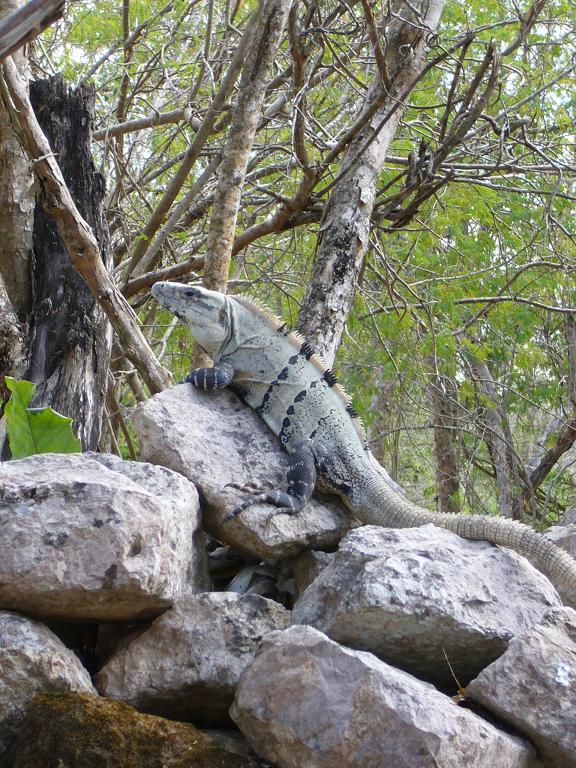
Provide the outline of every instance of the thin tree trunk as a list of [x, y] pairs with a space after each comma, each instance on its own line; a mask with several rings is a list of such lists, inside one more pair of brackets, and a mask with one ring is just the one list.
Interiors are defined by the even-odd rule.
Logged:
[[215, 122], [220, 115], [239, 75], [249, 48], [252, 38], [256, 31], [257, 13], [253, 13], [250, 17], [220, 86], [176, 173], [164, 192], [154, 211], [142, 231], [132, 250], [126, 274], [126, 283], [134, 272], [134, 276], [141, 274], [149, 268], [149, 258], [147, 253], [154, 245], [152, 239], [164, 221], [188, 177], [213, 129]]
[[[576, 322], [573, 314], [566, 314], [565, 319], [565, 335], [567, 348], [568, 370], [567, 385], [571, 411], [570, 416], [565, 419], [554, 419], [547, 429], [545, 437], [542, 441], [542, 446], [539, 457], [531, 459], [530, 478], [533, 490], [538, 488], [554, 467], [563, 454], [570, 450], [576, 440]], [[556, 435], [554, 441], [548, 448], [544, 449], [552, 435]]]
[[447, 376], [441, 376], [437, 370], [431, 377], [428, 390], [433, 413], [434, 425], [433, 429], [434, 441], [435, 469], [437, 509], [442, 513], [456, 513], [460, 510], [456, 497], [460, 487], [458, 471], [459, 466], [457, 436], [456, 402], [457, 396], [457, 388], [455, 382]]
[[474, 358], [471, 363], [482, 405], [482, 414], [481, 418], [485, 441], [488, 446], [497, 482], [500, 506], [503, 516], [517, 520], [523, 519], [526, 514], [532, 514], [534, 507], [534, 498], [532, 486], [526, 470], [517, 454], [509, 424], [500, 404], [494, 380], [486, 363], [478, 358]]
[[[33, 212], [35, 203], [34, 176], [31, 162], [15, 131], [10, 117], [9, 106], [10, 99], [6, 97], [6, 88], [0, 76], [0, 270], [6, 293], [13, 310], [21, 323], [26, 320], [30, 304], [29, 263], [32, 246]], [[28, 78], [28, 63], [22, 51], [18, 51], [13, 58], [14, 62], [24, 80]], [[17, 9], [20, 3], [13, 0], [0, 0], [0, 19]], [[11, 371], [0, 371], [0, 374]]]
[[[34, 249], [31, 274], [34, 300], [30, 320], [30, 334], [31, 338], [27, 378], [38, 385], [33, 404], [48, 405], [73, 419], [75, 428], [85, 450], [97, 450], [99, 441], [112, 338], [111, 327], [101, 307], [80, 274], [75, 270], [53, 219], [41, 205], [37, 205], [34, 218]], [[60, 77], [31, 83], [30, 97], [39, 123], [58, 159], [60, 168], [80, 213], [90, 226], [97, 240], [105, 267], [110, 268], [109, 235], [102, 208], [105, 189], [103, 177], [96, 172], [90, 152], [90, 128], [94, 118], [94, 89], [84, 84], [77, 89], [68, 88]]]
[[353, 299], [369, 241], [370, 221], [375, 199], [377, 179], [404, 110], [405, 98], [424, 66], [429, 36], [436, 29], [445, 0], [416, 0], [412, 3], [396, 0], [392, 5], [392, 18], [386, 30], [385, 73], [379, 68], [362, 108], [363, 113], [371, 109], [376, 101], [381, 101], [381, 106], [351, 143], [343, 159], [339, 176], [325, 210], [311, 284], [300, 311], [298, 329], [317, 347], [328, 363], [333, 361]]
[[261, 5], [257, 26], [244, 65], [240, 82], [237, 102], [221, 161], [207, 243], [207, 252], [202, 284], [213, 290], [225, 291], [226, 287], [238, 212], [248, 161], [261, 114], [268, 77], [282, 37], [292, 0], [269, 0]]

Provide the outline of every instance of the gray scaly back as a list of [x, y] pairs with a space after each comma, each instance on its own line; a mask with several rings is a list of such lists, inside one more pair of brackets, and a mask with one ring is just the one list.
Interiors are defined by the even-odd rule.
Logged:
[[245, 298], [231, 297], [204, 289], [173, 283], [157, 283], [152, 290], [153, 296], [189, 326], [192, 334], [214, 360], [214, 368], [193, 370], [187, 380], [207, 390], [230, 385], [265, 421], [291, 456], [287, 490], [259, 493], [242, 504], [229, 516], [234, 517], [251, 504], [268, 501], [289, 513], [298, 512], [310, 498], [317, 480], [323, 489], [339, 494], [353, 514], [364, 522], [394, 528], [423, 526], [430, 523], [449, 530], [466, 539], [486, 541], [510, 548], [527, 557], [556, 584], [576, 593], [576, 561], [567, 553], [528, 526], [503, 518], [475, 515], [446, 515], [432, 512], [409, 501], [368, 449], [362, 425], [351, 405], [350, 399], [306, 341], [263, 307]]

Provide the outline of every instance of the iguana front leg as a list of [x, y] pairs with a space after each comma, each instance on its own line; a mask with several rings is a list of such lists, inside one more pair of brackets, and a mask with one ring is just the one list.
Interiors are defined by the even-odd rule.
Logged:
[[213, 367], [196, 368], [191, 371], [184, 381], [190, 383], [195, 387], [206, 391], [210, 390], [221, 389], [231, 384], [234, 376], [234, 370], [233, 366], [227, 363], [222, 362], [215, 363]]
[[254, 494], [228, 514], [225, 519], [226, 522], [234, 518], [247, 508], [257, 503], [269, 503], [279, 507], [279, 512], [290, 514], [297, 514], [311, 498], [315, 487], [317, 474], [314, 450], [309, 440], [296, 445], [294, 451], [291, 455], [287, 475], [287, 488], [285, 492], [279, 490], [262, 492]]
[[[244, 509], [259, 503], [269, 503], [279, 507], [279, 511], [289, 514], [297, 514], [311, 498], [315, 487], [317, 474], [315, 456], [311, 441], [303, 441], [295, 446], [294, 451], [290, 457], [286, 491], [275, 490], [254, 493], [226, 516], [225, 521], [229, 521], [241, 513]], [[192, 370], [185, 380], [197, 388], [208, 391], [224, 388], [232, 383], [235, 372], [233, 366], [227, 363], [220, 362], [209, 368], [197, 368]]]

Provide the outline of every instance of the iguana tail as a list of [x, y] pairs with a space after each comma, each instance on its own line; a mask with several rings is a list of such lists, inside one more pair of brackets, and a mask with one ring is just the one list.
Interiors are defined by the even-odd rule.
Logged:
[[528, 526], [505, 518], [476, 515], [456, 515], [435, 513], [414, 504], [388, 486], [379, 481], [370, 484], [362, 490], [362, 499], [354, 499], [353, 513], [364, 522], [391, 528], [415, 527], [430, 524], [449, 530], [466, 539], [486, 541], [509, 548], [526, 557], [551, 580], [556, 587], [576, 596], [576, 560], [565, 551]]

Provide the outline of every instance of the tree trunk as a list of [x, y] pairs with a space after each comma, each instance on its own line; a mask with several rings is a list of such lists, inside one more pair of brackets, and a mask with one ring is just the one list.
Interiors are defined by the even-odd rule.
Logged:
[[[28, 277], [32, 240], [34, 200], [34, 178], [32, 166], [13, 128], [6, 102], [3, 85], [0, 80], [0, 400], [6, 402], [10, 396], [3, 379], [8, 376], [21, 379], [26, 363], [26, 323], [30, 302], [30, 289]], [[20, 4], [17, 0], [0, 0], [0, 18], [5, 18], [17, 9]], [[23, 52], [19, 50], [14, 56], [15, 64], [26, 78], [28, 65]], [[3, 417], [0, 421], [0, 456], [4, 455], [5, 426]]]
[[270, 70], [274, 62], [285, 26], [290, 6], [290, 0], [269, 0], [261, 5], [258, 24], [245, 61], [240, 82], [237, 102], [222, 157], [208, 236], [203, 281], [204, 287], [225, 292], [242, 190], [249, 158], [260, 118]]
[[[0, 271], [7, 295], [14, 311], [21, 322], [25, 321], [30, 304], [29, 263], [32, 246], [32, 235], [34, 202], [34, 177], [31, 163], [13, 127], [4, 96], [4, 88], [0, 88]], [[22, 51], [18, 51], [14, 56], [14, 62], [23, 77], [28, 78], [28, 63]], [[0, 0], [0, 18], [18, 8], [19, 3], [11, 0]]]
[[[549, 424], [540, 444], [530, 461], [528, 469], [533, 491], [538, 488], [564, 454], [572, 448], [576, 439], [576, 321], [575, 316], [571, 313], [565, 315], [565, 332], [568, 367], [567, 386], [570, 405], [570, 413], [564, 418], [554, 417]], [[550, 445], [551, 437], [555, 439]]]
[[481, 418], [485, 441], [488, 446], [497, 482], [500, 506], [503, 516], [517, 520], [523, 519], [526, 513], [532, 513], [534, 509], [534, 498], [532, 486], [526, 470], [515, 449], [511, 430], [507, 419], [500, 405], [495, 383], [486, 363], [478, 358], [474, 358], [471, 363], [482, 405], [482, 414]]
[[[96, 450], [98, 446], [112, 339], [110, 323], [86, 283], [74, 268], [52, 217], [38, 203], [34, 217], [34, 246], [31, 274], [33, 298], [30, 321], [30, 347], [27, 378], [38, 385], [33, 405], [50, 405], [56, 410], [72, 418], [84, 450]], [[104, 195], [104, 179], [95, 170], [90, 151], [90, 131], [94, 115], [94, 90], [85, 84], [76, 89], [68, 88], [60, 77], [31, 83], [31, 101], [40, 124], [54, 152], [76, 205], [96, 236], [105, 263], [109, 268], [109, 236], [101, 205]]]
[[456, 407], [457, 389], [455, 382], [447, 377], [435, 372], [430, 379], [428, 390], [432, 408], [434, 423], [433, 431], [434, 437], [435, 472], [437, 508], [440, 513], [458, 513], [459, 507], [456, 496], [459, 489], [457, 431]]
[[411, 4], [398, 0], [392, 3], [392, 19], [386, 29], [386, 51], [384, 63], [389, 83], [383, 83], [383, 73], [379, 70], [363, 104], [362, 113], [368, 112], [377, 101], [382, 104], [351, 143], [343, 159], [339, 176], [325, 209], [311, 284], [300, 311], [298, 330], [313, 343], [329, 365], [333, 361], [353, 299], [369, 241], [370, 222], [375, 199], [377, 179], [403, 113], [406, 99], [425, 63], [428, 38], [438, 24], [444, 0], [416, 0]]

